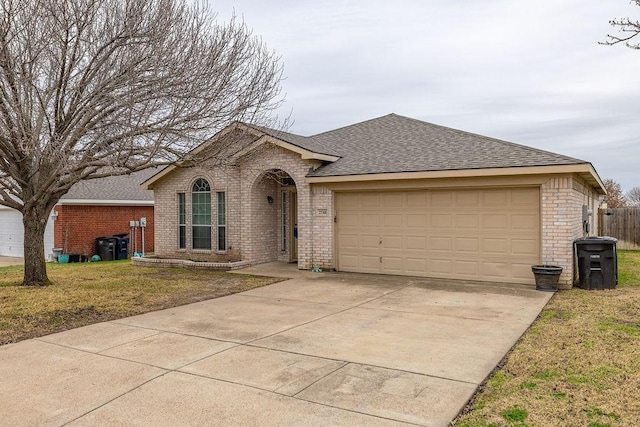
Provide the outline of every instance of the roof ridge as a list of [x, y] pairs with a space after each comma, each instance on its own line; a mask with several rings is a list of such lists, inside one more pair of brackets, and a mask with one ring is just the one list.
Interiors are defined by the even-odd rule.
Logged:
[[347, 125], [342, 126], [334, 129], [329, 130], [316, 134], [315, 134], [310, 137], [316, 137], [341, 130], [351, 127], [360, 125], [374, 121], [376, 121], [383, 118], [393, 116], [404, 117], [394, 113], [390, 113], [385, 115], [370, 119], [359, 122], [354, 123]]

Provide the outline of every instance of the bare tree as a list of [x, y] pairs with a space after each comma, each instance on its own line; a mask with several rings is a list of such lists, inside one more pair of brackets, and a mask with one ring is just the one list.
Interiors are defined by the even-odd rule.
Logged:
[[177, 0], [0, 0], [0, 204], [16, 209], [23, 214], [25, 268], [23, 285], [48, 284], [43, 246], [45, 225], [54, 205], [76, 182], [112, 175], [126, 174], [154, 166], [179, 163], [195, 147], [233, 120], [262, 124], [280, 104], [280, 83], [283, 77], [280, 61], [244, 24], [233, 19], [228, 24], [218, 24], [206, 5]]
[[605, 189], [607, 193], [606, 198], [607, 207], [612, 208], [627, 207], [627, 201], [625, 197], [620, 184], [612, 179], [605, 179], [603, 182]]
[[[640, 49], [640, 42], [636, 38], [640, 33], [640, 21], [627, 18], [617, 18], [609, 21], [610, 25], [611, 25], [618, 30], [619, 35], [607, 35], [607, 40], [599, 43], [605, 45], [613, 45], [621, 43], [630, 48], [635, 49]], [[632, 0], [631, 3], [634, 3], [638, 6], [640, 6], [640, 0]]]
[[626, 198], [629, 204], [629, 205], [633, 206], [640, 207], [640, 187], [636, 186], [637, 187], [634, 187], [626, 193]]

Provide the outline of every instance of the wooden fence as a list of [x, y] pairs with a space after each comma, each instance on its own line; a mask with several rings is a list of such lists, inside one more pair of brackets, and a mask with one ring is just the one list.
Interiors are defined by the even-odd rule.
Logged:
[[634, 207], [630, 208], [619, 208], [599, 209], [598, 214], [598, 235], [615, 237], [618, 241], [617, 246], [618, 249], [625, 249], [640, 250], [640, 207]]

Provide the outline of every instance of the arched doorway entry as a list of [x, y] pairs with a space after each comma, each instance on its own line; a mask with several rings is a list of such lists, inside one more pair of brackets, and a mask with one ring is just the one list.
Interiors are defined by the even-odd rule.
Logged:
[[264, 172], [256, 179], [252, 187], [252, 236], [251, 243], [252, 261], [258, 263], [275, 261], [298, 262], [298, 211], [297, 188], [295, 181], [286, 171], [279, 169], [273, 169]]

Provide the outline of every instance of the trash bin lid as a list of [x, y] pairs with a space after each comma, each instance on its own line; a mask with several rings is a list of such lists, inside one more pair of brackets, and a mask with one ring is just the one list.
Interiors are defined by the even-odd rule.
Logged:
[[587, 237], [579, 238], [574, 241], [577, 244], [591, 244], [612, 243], [616, 243], [617, 239], [613, 237], [607, 236], [590, 236], [592, 237]]

